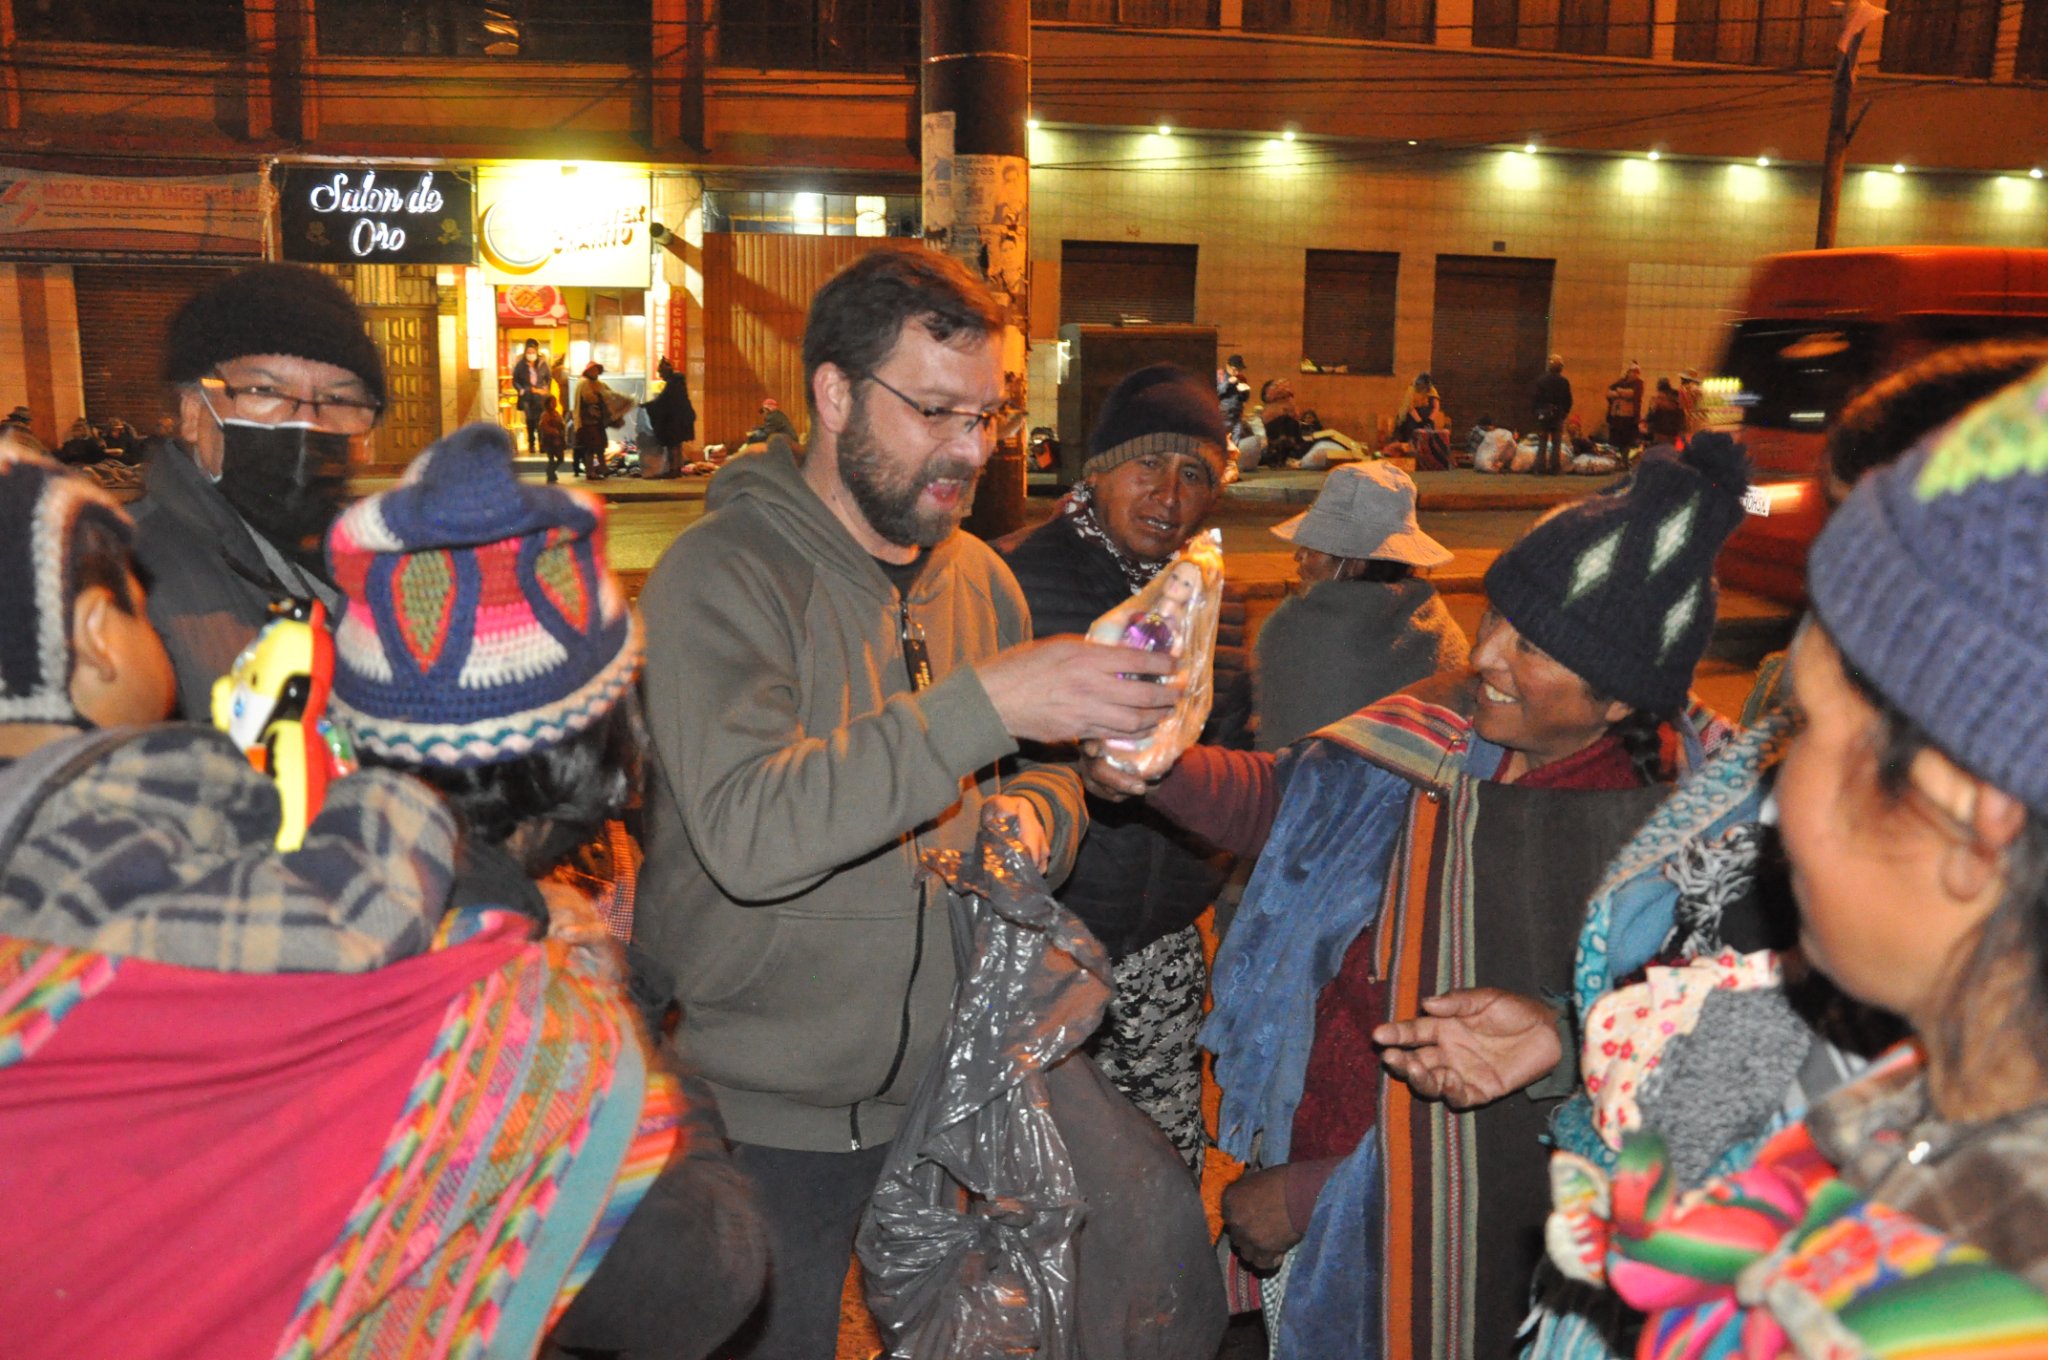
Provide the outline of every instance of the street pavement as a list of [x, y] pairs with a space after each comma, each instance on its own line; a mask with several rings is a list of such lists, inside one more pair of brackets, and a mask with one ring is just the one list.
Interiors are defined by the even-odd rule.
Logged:
[[[1601, 490], [1614, 478], [1490, 475], [1461, 470], [1418, 475], [1418, 516], [1423, 528], [1454, 552], [1454, 561], [1431, 574], [1452, 612], [1470, 637], [1484, 611], [1483, 575], [1496, 556], [1548, 508]], [[1229, 487], [1209, 523], [1221, 530], [1227, 573], [1248, 597], [1253, 633], [1296, 579], [1291, 545], [1271, 533], [1272, 526], [1308, 507], [1324, 474], [1313, 472], [1256, 472]], [[703, 514], [707, 478], [682, 478], [650, 482], [615, 476], [600, 482], [567, 481], [603, 496], [609, 507], [609, 547], [613, 563], [629, 595], [636, 598], [647, 574], [674, 537]], [[1755, 664], [1768, 651], [1785, 645], [1797, 617], [1787, 606], [1740, 592], [1723, 590], [1715, 637], [1695, 685], [1708, 705], [1730, 716], [1738, 711], [1754, 677]], [[1034, 494], [1026, 501], [1026, 520], [1036, 523], [1054, 512], [1050, 495]], [[539, 464], [521, 465], [524, 480], [543, 482]], [[382, 489], [396, 479], [374, 478], [361, 482], [364, 492]]]

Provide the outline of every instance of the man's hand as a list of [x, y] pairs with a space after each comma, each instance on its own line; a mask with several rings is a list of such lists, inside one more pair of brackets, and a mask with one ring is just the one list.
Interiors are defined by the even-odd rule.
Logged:
[[1223, 1192], [1221, 1206], [1224, 1225], [1236, 1254], [1255, 1270], [1268, 1271], [1277, 1267], [1287, 1251], [1300, 1242], [1302, 1234], [1295, 1230], [1286, 1205], [1286, 1165], [1246, 1173]]
[[975, 666], [974, 670], [1012, 737], [1048, 743], [1107, 737], [1141, 737], [1150, 733], [1179, 700], [1184, 685], [1123, 676], [1166, 677], [1179, 665], [1171, 655], [1093, 643], [1077, 637], [1058, 637], [1014, 646]]
[[1123, 802], [1130, 797], [1144, 797], [1156, 782], [1110, 765], [1100, 742], [1090, 740], [1082, 743], [1082, 758], [1077, 768], [1085, 789], [1090, 795], [1111, 803]]
[[1029, 799], [1015, 794], [995, 794], [986, 799], [983, 805], [982, 818], [984, 827], [995, 829], [996, 819], [1014, 818], [1016, 836], [1025, 852], [1032, 860], [1039, 873], [1044, 874], [1050, 868], [1051, 844], [1049, 835], [1040, 818], [1036, 805]]
[[1533, 1084], [1554, 1069], [1563, 1055], [1556, 1030], [1557, 1011], [1538, 999], [1494, 988], [1475, 988], [1445, 993], [1422, 1001], [1424, 1016], [1378, 1026], [1371, 1039], [1384, 1048], [1383, 1065], [1423, 1099], [1440, 1099], [1457, 1110], [1484, 1105]]

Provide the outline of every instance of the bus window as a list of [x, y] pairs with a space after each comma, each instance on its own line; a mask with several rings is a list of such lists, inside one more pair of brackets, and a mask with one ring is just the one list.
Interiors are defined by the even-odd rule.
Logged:
[[1806, 320], [1751, 320], [1738, 323], [1720, 372], [1736, 382], [1736, 390], [1728, 399], [1742, 410], [1744, 426], [1821, 432], [1846, 400], [1878, 373], [1881, 360], [1881, 327], [1872, 324]]

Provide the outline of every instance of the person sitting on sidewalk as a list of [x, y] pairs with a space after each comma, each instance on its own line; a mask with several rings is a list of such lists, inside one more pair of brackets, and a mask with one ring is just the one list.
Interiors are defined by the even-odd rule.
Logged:
[[[1261, 857], [1215, 968], [1215, 1007], [1204, 1033], [1223, 1092], [1218, 1144], [1258, 1168], [1230, 1189], [1223, 1208], [1235, 1248], [1252, 1266], [1287, 1270], [1275, 1353], [1282, 1358], [1372, 1354], [1508, 1355], [1537, 1261], [1549, 1194], [1540, 1141], [1550, 1101], [1507, 1098], [1545, 1077], [1560, 1055], [1556, 1011], [1518, 998], [1565, 993], [1581, 910], [1609, 856], [1660, 800], [1677, 764], [1696, 764], [1729, 730], [1688, 703], [1688, 685], [1714, 625], [1713, 557], [1740, 518], [1747, 463], [1738, 445], [1714, 436], [1689, 457], [1646, 459], [1623, 491], [1578, 501], [1539, 522], [1488, 569], [1489, 608], [1466, 671], [1435, 677], [1334, 724], [1277, 755], [1194, 747], [1149, 796], [1153, 808], [1224, 848]], [[1444, 1052], [1545, 1035], [1549, 1048], [1483, 1082], [1449, 1079]], [[1135, 794], [1144, 786], [1098, 760], [1086, 767], [1094, 789]], [[1470, 1207], [1446, 1222], [1436, 1208], [1451, 1198]]]

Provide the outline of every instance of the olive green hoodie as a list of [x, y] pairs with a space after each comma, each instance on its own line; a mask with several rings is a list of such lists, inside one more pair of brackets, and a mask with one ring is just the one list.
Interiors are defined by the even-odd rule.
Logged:
[[[983, 798], [1000, 790], [1032, 797], [1053, 840], [1053, 878], [1064, 877], [1085, 824], [1081, 787], [1068, 769], [996, 767], [1017, 751], [971, 665], [1030, 637], [1029, 610], [1011, 573], [982, 541], [958, 531], [932, 550], [906, 601], [804, 480], [788, 445], [777, 438], [764, 453], [733, 459], [710, 484], [707, 516], [680, 535], [655, 568], [640, 599], [648, 642], [644, 685], [655, 756], [647, 786], [648, 856], [640, 881], [634, 941], [676, 974], [683, 1053], [715, 1088], [731, 1137], [746, 1143], [835, 1152], [889, 1140], [945, 1023], [957, 971], [943, 897], [916, 884], [919, 851], [972, 844]], [[899, 636], [905, 614], [929, 645], [933, 684], [913, 693]]]

